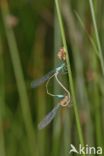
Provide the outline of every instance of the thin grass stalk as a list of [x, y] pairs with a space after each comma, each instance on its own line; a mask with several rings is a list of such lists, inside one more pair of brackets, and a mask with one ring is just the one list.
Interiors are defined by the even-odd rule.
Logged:
[[4, 108], [5, 106], [4, 95], [5, 97], [4, 92], [5, 92], [4, 89], [4, 70], [3, 55], [2, 46], [1, 37], [0, 39], [0, 155], [2, 156], [6, 156], [5, 141], [4, 137], [3, 124], [3, 115], [5, 112], [4, 113], [5, 109]]
[[17, 86], [20, 100], [21, 107], [23, 115], [24, 122], [28, 138], [28, 140], [31, 156], [37, 155], [36, 150], [35, 148], [34, 150], [35, 144], [35, 138], [34, 129], [32, 124], [32, 120], [30, 110], [28, 96], [26, 90], [22, 68], [19, 56], [19, 52], [17, 46], [15, 36], [13, 31], [12, 28], [8, 27], [6, 22], [6, 18], [10, 13], [7, 1], [6, 0], [1, 2], [1, 11], [4, 24], [6, 36], [7, 38], [9, 48], [11, 57], [14, 70], [14, 74], [15, 74]]
[[[95, 95], [93, 96], [96, 97], [94, 104], [95, 102], [95, 111], [97, 111], [93, 114], [95, 114], [95, 127], [96, 135], [97, 145], [103, 147], [102, 137], [102, 133], [101, 128], [99, 130], [99, 127], [101, 127], [101, 117], [100, 115], [101, 113], [99, 109], [100, 105], [100, 99], [101, 99], [99, 95], [98, 87], [96, 83], [96, 80], [94, 86], [95, 87], [94, 92]], [[99, 55], [101, 67], [103, 75], [104, 77], [104, 63], [103, 54], [102, 50], [99, 36], [98, 32], [98, 28], [97, 27], [95, 14], [94, 7], [92, 0], [89, 0], [89, 2], [91, 13], [93, 24], [95, 35], [96, 39], [96, 43]], [[96, 63], [94, 65], [95, 70], [97, 68], [98, 68]], [[95, 63], [96, 61], [97, 63], [96, 58], [95, 56], [95, 58]], [[97, 71], [98, 69], [96, 71], [97, 74], [99, 72]]]
[[84, 24], [81, 18], [77, 12], [75, 12], [76, 16], [77, 17], [80, 24], [82, 28], [86, 34], [88, 38], [92, 45], [95, 52], [98, 57], [99, 58], [100, 58], [98, 50], [96, 46], [96, 44], [92, 36], [90, 36], [86, 29]]
[[[15, 119], [15, 115], [14, 118], [12, 122], [12, 126], [11, 127], [9, 136], [8, 140], [9, 142], [7, 148], [7, 155], [10, 156], [16, 156], [17, 151], [18, 147], [18, 144], [17, 137], [19, 141], [19, 136], [18, 138], [19, 134], [18, 136], [19, 133], [17, 133], [21, 130], [20, 129], [24, 128], [19, 124], [18, 123], [18, 122], [16, 118]], [[18, 152], [22, 149], [20, 148], [19, 148]]]
[[[65, 156], [67, 155], [69, 149], [68, 149], [68, 145], [70, 145], [71, 141], [71, 135], [70, 137], [71, 129], [70, 131], [71, 125], [71, 118], [70, 120], [71, 115], [71, 111], [69, 115], [68, 111], [69, 113], [69, 110], [65, 111], [67, 110], [62, 110], [61, 114], [57, 116], [54, 120], [53, 131], [53, 150], [52, 155], [57, 156], [59, 153], [60, 147], [62, 146], [60, 153]], [[55, 9], [54, 22], [54, 67], [56, 67], [58, 61], [57, 56], [56, 58], [58, 52], [61, 47], [61, 35], [58, 22], [56, 10]], [[57, 94], [57, 92], [60, 92], [60, 88], [55, 79], [54, 84], [54, 94]], [[54, 99], [54, 104], [56, 104], [57, 99]], [[65, 149], [64, 146], [65, 148], [66, 146], [67, 150], [63, 150]], [[63, 134], [63, 140], [62, 138], [62, 136]], [[62, 134], [61, 136], [60, 133], [61, 135], [61, 131], [62, 133]], [[62, 140], [62, 141], [61, 142], [61, 138]], [[60, 117], [61, 115], [61, 119]], [[70, 114], [70, 117], [69, 116]]]
[[[66, 114], [66, 111], [64, 111], [54, 119], [53, 132], [53, 138], [52, 136], [53, 143], [52, 141], [53, 146], [52, 151], [52, 155], [56, 156], [59, 155], [59, 150], [62, 156], [63, 155], [67, 155], [68, 152], [68, 148], [67, 149], [67, 150], [63, 150], [65, 149], [64, 147], [69, 147], [68, 146], [70, 143], [70, 139], [71, 141], [70, 134], [70, 120], [68, 110]], [[54, 20], [54, 67], [56, 67], [58, 60], [57, 56], [56, 58], [58, 52], [61, 47], [61, 35], [60, 31], [57, 17], [56, 11], [55, 9]], [[60, 92], [60, 88], [55, 79], [54, 84], [54, 94], [57, 94], [57, 92]], [[54, 104], [56, 104], [57, 100], [55, 98], [54, 100]], [[60, 151], [60, 147], [62, 146], [61, 151]], [[63, 122], [64, 119], [64, 124]], [[67, 124], [68, 122], [69, 124]], [[62, 136], [63, 134], [63, 138]]]
[[68, 31], [70, 39], [72, 49], [73, 53], [74, 64], [75, 68], [75, 86], [76, 90], [77, 98], [79, 102], [81, 120], [83, 118], [82, 115], [87, 116], [89, 116], [84, 120], [83, 125], [83, 132], [86, 143], [90, 142], [90, 145], [93, 139], [92, 138], [92, 133], [91, 126], [89, 130], [89, 123], [91, 124], [89, 107], [89, 103], [88, 96], [85, 83], [85, 79], [83, 71], [84, 71], [84, 65], [85, 65], [83, 61], [82, 61], [83, 59], [81, 54], [83, 53], [84, 56], [83, 50], [84, 52], [85, 46], [84, 41], [83, 41], [78, 38], [82, 38], [83, 34], [81, 32], [78, 28], [76, 22], [72, 13], [71, 6], [71, 4], [66, 0], [64, 0], [62, 4], [62, 13], [63, 13], [66, 24]]
[[[60, 143], [60, 138], [61, 140], [60, 135], [61, 130], [60, 126], [61, 128], [60, 121], [60, 115], [56, 116], [56, 117], [53, 122], [53, 130], [52, 143], [53, 147], [52, 145], [52, 156], [54, 155], [55, 156], [59, 155]], [[57, 19], [56, 12], [56, 8], [54, 11], [54, 67], [56, 67], [58, 61], [56, 55], [57, 57], [57, 53], [59, 49], [61, 46], [61, 38], [60, 31]], [[57, 92], [60, 92], [59, 84], [57, 87], [57, 83], [55, 79], [54, 81], [54, 94], [57, 94]], [[55, 97], [54, 99], [54, 103], [56, 106], [57, 101]]]
[[[93, 109], [94, 123], [93, 125], [95, 133], [96, 141], [96, 145], [102, 147], [103, 147], [102, 139], [102, 135], [103, 133], [101, 127], [102, 127], [101, 124], [101, 108], [100, 110], [101, 106], [101, 98], [99, 92], [98, 80], [99, 76], [97, 77], [98, 72], [99, 74], [98, 68], [98, 64], [96, 55], [93, 53], [89, 53], [91, 54], [90, 57], [92, 61], [91, 63], [91, 67], [95, 73], [95, 76], [92, 83], [89, 85], [91, 85], [90, 87], [91, 91], [90, 89], [91, 101], [92, 106], [93, 104]], [[91, 50], [92, 52], [92, 49]]]
[[76, 121], [78, 132], [80, 142], [82, 145], [83, 146], [84, 146], [84, 142], [81, 128], [79, 117], [77, 106], [76, 98], [75, 97], [74, 86], [73, 82], [71, 69], [68, 55], [68, 50], [65, 37], [64, 29], [61, 15], [59, 7], [59, 3], [58, 0], [55, 0], [55, 2], [57, 13], [58, 18], [59, 22], [59, 24], [61, 32], [62, 41], [65, 49], [66, 55], [66, 60], [68, 71], [68, 75], [70, 86], [72, 98], [74, 110], [76, 119]]
[[[0, 155], [5, 156], [6, 156], [5, 148], [4, 141], [4, 136], [3, 128], [3, 124], [2, 120], [3, 122], [2, 117], [2, 113], [0, 111]], [[0, 103], [4, 103], [3, 102], [1, 98], [0, 96]], [[1, 105], [0, 108], [1, 110]]]
[[[98, 108], [100, 107], [99, 92], [99, 90], [96, 82], [92, 82], [94, 83], [94, 87], [92, 97], [97, 97], [95, 98], [94, 98], [92, 103], [91, 104], [91, 105], [94, 104], [95, 110], [94, 112], [95, 116], [95, 129], [96, 133], [97, 145], [102, 145], [102, 141], [101, 137], [102, 133], [101, 134], [101, 129], [98, 128], [101, 127], [100, 112]], [[90, 51], [94, 50], [96, 52], [90, 56], [90, 57], [92, 61], [93, 62], [96, 62], [94, 63], [93, 64], [94, 68], [96, 69], [93, 69], [97, 72], [95, 73], [98, 73], [98, 66], [97, 57], [100, 58], [99, 55], [98, 49], [94, 40], [92, 36], [90, 36], [86, 30], [83, 22], [77, 12], [76, 11], [76, 15], [82, 27], [86, 33], [88, 37], [88, 38], [90, 41], [92, 45], [92, 48], [94, 48], [88, 51]], [[91, 128], [90, 121], [89, 120], [88, 125], [89, 125], [90, 125], [90, 130]], [[89, 126], [88, 126], [88, 127], [89, 130]], [[90, 138], [91, 140], [91, 135]]]
[[[33, 53], [33, 65], [34, 69], [40, 78], [43, 74], [44, 75], [45, 64], [44, 63], [44, 54], [45, 44], [46, 28], [44, 24], [43, 23], [39, 23], [41, 24], [39, 25], [37, 30], [35, 34], [34, 46]], [[36, 95], [37, 95], [34, 100], [35, 108], [36, 110], [37, 108], [37, 114], [38, 124], [40, 121], [45, 116], [46, 112], [46, 102], [47, 104], [46, 95], [45, 88], [42, 86], [40, 86], [40, 87], [35, 90], [34, 90]], [[46, 155], [45, 145], [46, 139], [46, 131], [40, 131], [38, 130], [37, 132], [38, 144], [36, 148], [38, 149], [38, 154], [41, 155]], [[37, 127], [36, 128], [37, 130]]]
[[92, 0], [89, 0], [90, 7], [92, 19], [93, 20], [93, 24], [95, 33], [96, 41], [99, 53], [101, 66], [102, 72], [104, 77], [104, 62], [102, 50], [99, 37], [97, 26], [95, 16], [94, 8]]

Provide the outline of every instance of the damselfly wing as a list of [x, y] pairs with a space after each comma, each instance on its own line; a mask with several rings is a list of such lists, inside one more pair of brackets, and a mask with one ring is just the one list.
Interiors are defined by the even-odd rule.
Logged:
[[37, 80], [31, 82], [31, 88], [35, 88], [39, 86], [49, 79], [49, 78], [53, 73], [54, 75], [55, 69], [51, 71], [45, 75], [41, 78]]
[[35, 88], [39, 86], [49, 79], [55, 72], [60, 72], [65, 66], [64, 62], [63, 64], [62, 64], [58, 67], [52, 70], [41, 78], [37, 80], [31, 82], [31, 88]]
[[52, 109], [52, 111], [48, 113], [38, 125], [38, 129], [42, 129], [46, 127], [53, 119], [56, 115], [61, 106], [62, 105], [58, 104]]

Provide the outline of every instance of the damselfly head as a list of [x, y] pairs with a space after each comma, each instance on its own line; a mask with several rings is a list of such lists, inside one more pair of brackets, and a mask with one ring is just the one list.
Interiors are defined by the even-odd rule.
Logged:
[[66, 53], [64, 49], [65, 48], [61, 48], [58, 52], [57, 56], [58, 56], [59, 59], [65, 61], [66, 59]]
[[70, 103], [70, 99], [68, 95], [67, 95], [60, 101], [60, 105], [63, 107], [69, 106], [67, 105]]

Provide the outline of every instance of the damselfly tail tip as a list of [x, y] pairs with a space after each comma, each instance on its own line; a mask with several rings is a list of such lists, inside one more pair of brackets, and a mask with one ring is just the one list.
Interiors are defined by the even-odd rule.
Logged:
[[42, 130], [44, 127], [39, 123], [37, 127], [39, 129], [37, 130]]
[[31, 88], [36, 88], [38, 86], [35, 82], [31, 82], [30, 85]]

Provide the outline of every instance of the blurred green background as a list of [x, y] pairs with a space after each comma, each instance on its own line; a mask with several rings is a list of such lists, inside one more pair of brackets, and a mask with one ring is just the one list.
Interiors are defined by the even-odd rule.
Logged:
[[[63, 46], [61, 39], [61, 34], [54, 1], [50, 0], [38, 0], [40, 1], [32, 0], [1, 0], [0, 3], [0, 156], [59, 156], [78, 155], [76, 154], [69, 154], [70, 144], [74, 144], [77, 149], [79, 144], [79, 140], [76, 123], [75, 114], [73, 108], [74, 107], [62, 109], [57, 115], [50, 125], [49, 125], [44, 129], [39, 131], [37, 128], [39, 121], [57, 104], [58, 100], [47, 95], [45, 85], [44, 84], [32, 90], [31, 85], [30, 85], [32, 81], [41, 77], [46, 73], [55, 68], [61, 61], [57, 58], [57, 53]], [[104, 148], [104, 74], [103, 59], [104, 53], [99, 56], [99, 47], [97, 47], [96, 35], [94, 29], [90, 6], [89, 1], [79, 0], [60, 0], [60, 6], [63, 19], [66, 38], [67, 42], [72, 73], [77, 104], [81, 127], [85, 145]], [[103, 0], [93, 0], [93, 3], [102, 52], [104, 52], [104, 6]], [[51, 92], [58, 93], [62, 92], [62, 90], [59, 86], [56, 81], [52, 80], [49, 86]], [[67, 80], [67, 74], [62, 74], [60, 79], [70, 91], [70, 85]], [[71, 102], [73, 104], [72, 99]]]

